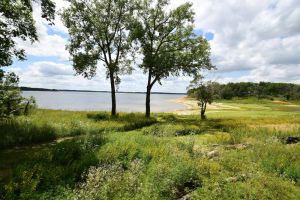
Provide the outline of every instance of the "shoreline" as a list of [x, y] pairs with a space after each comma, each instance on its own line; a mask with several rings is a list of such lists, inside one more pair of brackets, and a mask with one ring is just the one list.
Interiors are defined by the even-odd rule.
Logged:
[[198, 104], [196, 100], [191, 98], [187, 96], [183, 96], [185, 97], [181, 97], [170, 101], [172, 102], [183, 105], [187, 108], [186, 109], [182, 109], [173, 111], [172, 113], [180, 115], [190, 115], [197, 114], [198, 110]]
[[[187, 108], [185, 109], [176, 110], [172, 113], [176, 114], [181, 115], [192, 115], [199, 114], [200, 110], [199, 106], [198, 105], [198, 101], [195, 99], [186, 96], [182, 97], [177, 99], [171, 100], [172, 102], [183, 105]], [[207, 107], [206, 113], [216, 112], [220, 112], [226, 110], [241, 110], [242, 108], [238, 106], [228, 105], [218, 102], [213, 102], [212, 104], [208, 104]]]

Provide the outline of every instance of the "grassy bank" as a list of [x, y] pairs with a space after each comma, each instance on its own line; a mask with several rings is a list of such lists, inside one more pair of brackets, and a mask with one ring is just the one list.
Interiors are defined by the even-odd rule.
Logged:
[[14, 120], [1, 122], [0, 127], [2, 135], [0, 157], [0, 198], [9, 199], [176, 199], [184, 198], [199, 199], [300, 199], [300, 144], [285, 144], [287, 136], [300, 136], [300, 115], [297, 105], [287, 106], [281, 103], [269, 101], [261, 102], [237, 102], [231, 101], [220, 104], [219, 108], [208, 109], [208, 120], [202, 122], [197, 115], [155, 114], [152, 119], [144, 119], [143, 114], [135, 113], [128, 114], [122, 113], [116, 118], [110, 118], [108, 114], [103, 112], [82, 112], [39, 110], [27, 117], [21, 117]]

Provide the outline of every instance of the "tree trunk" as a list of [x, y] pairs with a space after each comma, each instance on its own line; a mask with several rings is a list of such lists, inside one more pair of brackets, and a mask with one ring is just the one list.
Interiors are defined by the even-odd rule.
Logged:
[[150, 100], [151, 90], [150, 85], [147, 86], [146, 99], [146, 111], [145, 115], [148, 119], [150, 116]]
[[110, 72], [110, 76], [111, 88], [111, 97], [112, 103], [111, 114], [112, 116], [116, 116], [116, 99], [115, 88], [115, 84], [113, 72]]
[[206, 119], [205, 114], [205, 110], [201, 109], [201, 118], [202, 120]]
[[151, 88], [152, 88], [151, 83], [151, 72], [149, 69], [148, 80], [147, 86], [146, 97], [146, 111], [145, 115], [148, 119], [150, 116], [150, 102]]
[[24, 115], [27, 115], [28, 114], [28, 110], [30, 102], [29, 100], [28, 100], [24, 109]]
[[204, 120], [206, 119], [205, 113], [206, 109], [206, 102], [202, 102], [201, 107], [201, 119]]

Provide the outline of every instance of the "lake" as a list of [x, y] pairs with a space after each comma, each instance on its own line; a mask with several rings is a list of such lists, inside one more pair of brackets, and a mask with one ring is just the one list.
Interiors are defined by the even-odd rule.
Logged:
[[[47, 91], [23, 91], [23, 96], [26, 97], [34, 96], [37, 102], [38, 108], [51, 109], [73, 110], [82, 111], [94, 111], [98, 110], [105, 111], [111, 111], [111, 98], [110, 93], [100, 92], [83, 92]], [[117, 103], [117, 111], [130, 112], [145, 112], [145, 94], [133, 93], [116, 93]], [[186, 95], [164, 94], [151, 94], [151, 111], [156, 112], [169, 112], [177, 110], [182, 110], [187, 108], [182, 104], [173, 101]]]

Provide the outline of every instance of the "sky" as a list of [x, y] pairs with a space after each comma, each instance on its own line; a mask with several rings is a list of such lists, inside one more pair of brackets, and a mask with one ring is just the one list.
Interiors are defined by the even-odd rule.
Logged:
[[[193, 9], [195, 13], [195, 32], [202, 35], [209, 40], [211, 48], [211, 59], [217, 70], [203, 72], [207, 80], [217, 81], [221, 83], [234, 82], [257, 82], [262, 81], [300, 83], [300, 0], [190, 0], [193, 4]], [[54, 26], [49, 26], [40, 16], [40, 8], [35, 4], [33, 15], [35, 20], [39, 38], [39, 42], [34, 43], [17, 41], [20, 48], [24, 48], [27, 54], [27, 60], [21, 62], [16, 60], [7, 70], [16, 72], [20, 77], [20, 86], [37, 87], [56, 89], [102, 90], [110, 90], [109, 82], [106, 78], [104, 66], [99, 65], [96, 76], [90, 80], [75, 75], [70, 58], [65, 46], [68, 42], [68, 31], [57, 15]], [[122, 76], [118, 91], [142, 92], [146, 90], [146, 76], [141, 70], [135, 69], [132, 74]], [[181, 76], [179, 77], [170, 77], [162, 81], [162, 85], [156, 84], [152, 90], [156, 92], [185, 92], [192, 78]], [[60, 10], [69, 5], [66, 1], [56, 0], [56, 9]], [[188, 1], [184, 0], [170, 0], [172, 8]]]

